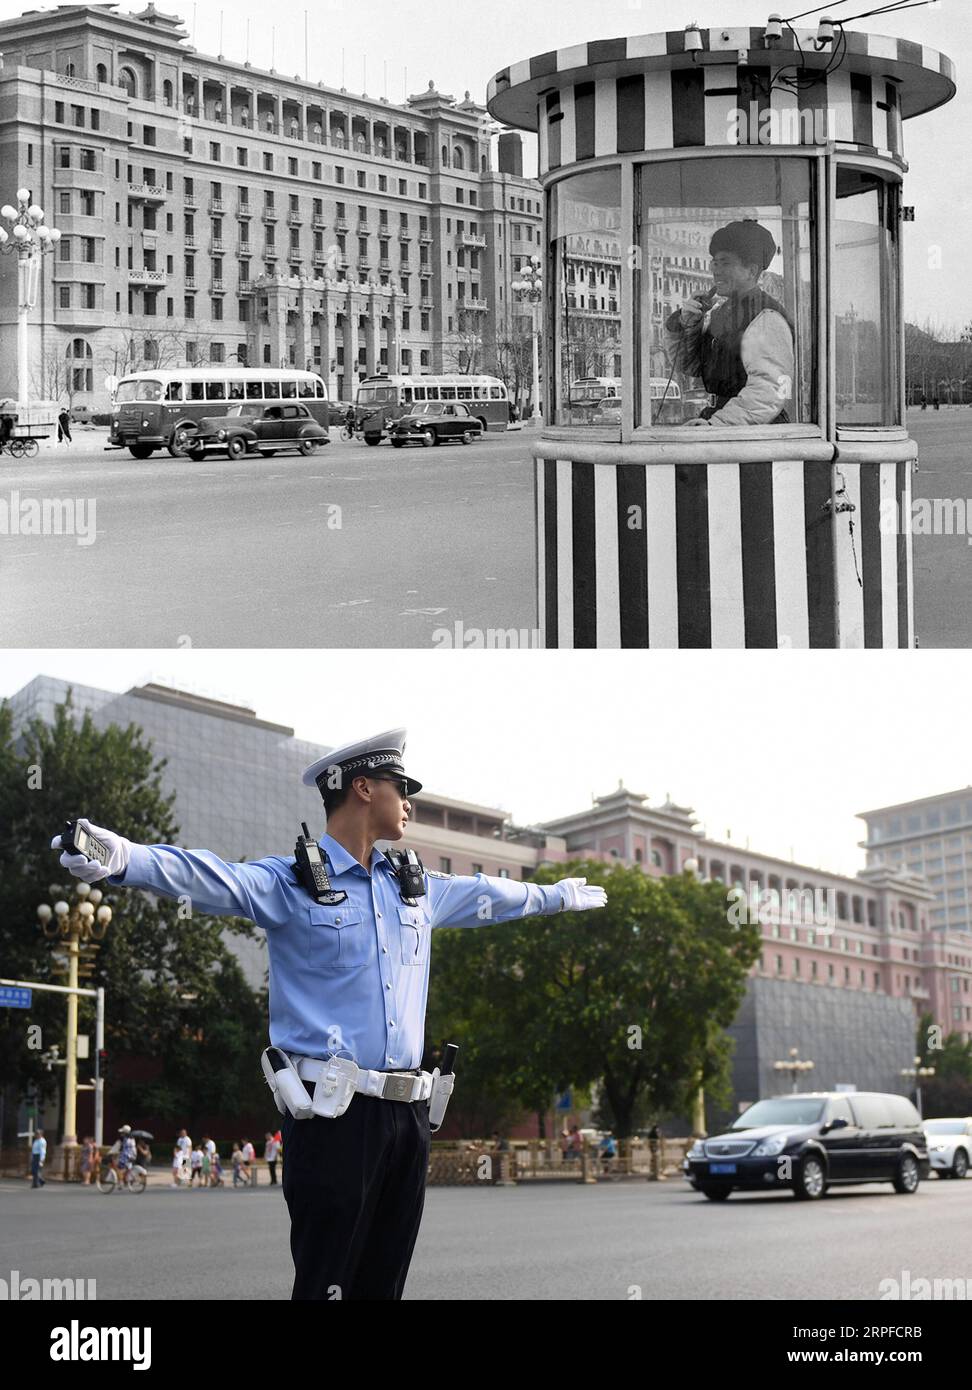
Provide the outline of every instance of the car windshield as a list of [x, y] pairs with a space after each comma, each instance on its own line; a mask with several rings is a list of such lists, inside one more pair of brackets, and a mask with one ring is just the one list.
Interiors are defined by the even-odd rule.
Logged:
[[960, 1120], [955, 1121], [944, 1120], [940, 1121], [924, 1122], [923, 1128], [927, 1134], [964, 1134], [966, 1127], [965, 1122]]
[[442, 413], [442, 404], [438, 402], [419, 404], [414, 406], [411, 413], [414, 415], [433, 415]]
[[731, 1127], [733, 1131], [773, 1125], [808, 1125], [816, 1123], [822, 1117], [826, 1102], [820, 1098], [786, 1097], [759, 1101], [742, 1113]]
[[241, 404], [229, 407], [226, 412], [226, 418], [241, 417], [255, 418], [259, 413], [259, 409], [251, 406]]

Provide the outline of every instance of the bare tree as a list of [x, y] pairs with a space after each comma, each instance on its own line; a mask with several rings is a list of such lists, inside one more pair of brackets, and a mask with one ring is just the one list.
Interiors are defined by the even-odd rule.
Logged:
[[[492, 346], [491, 372], [504, 382], [510, 399], [516, 402], [523, 410], [525, 398], [532, 387], [532, 331], [529, 318], [520, 316], [508, 316]], [[537, 347], [542, 359], [542, 340]]]
[[483, 316], [481, 312], [464, 309], [460, 302], [454, 317], [456, 327], [454, 332], [444, 345], [444, 366], [446, 371], [469, 375], [477, 374], [483, 346]]
[[74, 363], [66, 354], [63, 343], [52, 343], [45, 347], [39, 360], [32, 365], [30, 377], [30, 388], [35, 399], [65, 403], [70, 411], [75, 393]]

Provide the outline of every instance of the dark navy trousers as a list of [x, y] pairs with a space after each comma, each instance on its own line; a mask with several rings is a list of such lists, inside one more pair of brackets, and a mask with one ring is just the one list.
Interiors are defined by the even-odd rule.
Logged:
[[295, 1267], [293, 1300], [400, 1300], [422, 1217], [430, 1144], [428, 1101], [404, 1103], [355, 1094], [345, 1114], [335, 1120], [316, 1116], [298, 1121], [287, 1112], [282, 1119], [283, 1157], [282, 1189], [291, 1216], [291, 1250]]

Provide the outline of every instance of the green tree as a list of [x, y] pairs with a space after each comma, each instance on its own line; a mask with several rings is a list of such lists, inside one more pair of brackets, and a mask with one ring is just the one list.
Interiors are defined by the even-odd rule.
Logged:
[[657, 880], [634, 868], [583, 862], [539, 871], [537, 880], [550, 883], [563, 876], [584, 876], [608, 890], [607, 908], [437, 934], [429, 1004], [430, 1032], [464, 1046], [458, 1091], [509, 1097], [528, 1109], [545, 1112], [553, 1091], [601, 1083], [602, 1103], [618, 1136], [629, 1136], [641, 1113], [660, 1114], [684, 1109], [700, 1081], [717, 1096], [726, 1090], [730, 1047], [724, 1031], [733, 1020], [744, 992], [746, 976], [759, 951], [760, 933], [757, 924], [732, 925], [724, 888], [686, 875]]
[[[105, 890], [114, 915], [88, 984], [106, 987], [106, 1043], [115, 1073], [121, 1056], [153, 1056], [162, 1062], [162, 1081], [140, 1087], [133, 1084], [118, 1092], [136, 1120], [138, 1111], [172, 1096], [166, 1114], [175, 1120], [221, 1096], [262, 1100], [254, 1041], [265, 1032], [265, 1012], [246, 984], [224, 934], [254, 935], [256, 928], [238, 919], [214, 919], [191, 912], [191, 905], [121, 888]], [[174, 797], [165, 794], [160, 781], [165, 762], [156, 760], [139, 727], [97, 729], [87, 713], [78, 719], [69, 694], [49, 725], [35, 718], [14, 741], [9, 707], [0, 705], [0, 881], [5, 896], [0, 922], [0, 962], [7, 977], [48, 980], [52, 945], [37, 929], [36, 905], [48, 899], [48, 885], [68, 886], [69, 879], [49, 845], [68, 818], [81, 813], [139, 843], [178, 843], [179, 832], [172, 815]], [[64, 1047], [65, 1013], [63, 996], [36, 993], [30, 1014], [0, 1009], [0, 1074], [4, 1089], [4, 1143], [13, 1142], [18, 1098], [33, 1085], [48, 1090], [61, 1079], [43, 1068], [38, 1051], [26, 1046], [26, 1023], [42, 1025], [44, 1047], [55, 1041]], [[94, 1034], [94, 1001], [79, 1001], [79, 1030]], [[243, 1080], [247, 1066], [254, 1079], [252, 1093]]]

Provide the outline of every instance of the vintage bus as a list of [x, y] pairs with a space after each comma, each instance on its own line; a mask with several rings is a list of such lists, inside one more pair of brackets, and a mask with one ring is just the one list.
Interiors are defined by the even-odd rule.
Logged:
[[570, 383], [569, 390], [570, 417], [572, 422], [581, 423], [588, 423], [592, 414], [602, 401], [621, 397], [621, 379], [616, 377], [587, 377], [576, 379]]
[[412, 405], [429, 401], [460, 401], [466, 404], [471, 414], [480, 420], [484, 430], [506, 430], [510, 421], [508, 392], [503, 382], [492, 376], [455, 374], [410, 376], [388, 375], [366, 378], [359, 385], [356, 397], [356, 418], [368, 444], [377, 445], [390, 422], [408, 413]]
[[315, 373], [293, 369], [249, 368], [212, 364], [208, 366], [146, 371], [125, 376], [118, 381], [113, 404], [108, 447], [128, 447], [134, 458], [147, 459], [157, 448], [164, 447], [175, 457], [186, 452], [176, 443], [180, 431], [195, 425], [201, 417], [222, 415], [233, 405], [244, 404], [261, 410], [267, 404], [298, 400], [306, 405], [315, 419], [327, 429], [329, 423], [327, 393], [324, 381]]

